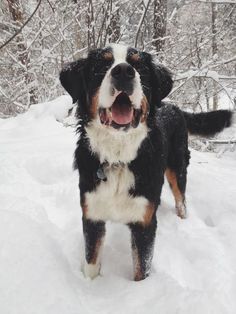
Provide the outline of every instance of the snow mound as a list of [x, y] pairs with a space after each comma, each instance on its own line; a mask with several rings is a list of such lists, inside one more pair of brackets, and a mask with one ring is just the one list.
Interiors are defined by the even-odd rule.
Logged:
[[72, 170], [73, 154], [76, 141], [75, 131], [71, 128], [64, 128], [60, 122], [65, 116], [72, 105], [70, 97], [63, 96], [51, 102], [32, 106], [28, 112], [17, 117], [0, 121], [0, 200], [0, 313], [5, 314], [104, 314], [117, 313], [206, 314], [236, 314], [236, 206], [236, 196], [235, 192], [236, 172], [235, 155], [228, 153], [219, 159], [214, 154], [192, 151], [191, 164], [188, 171], [187, 201], [188, 217], [185, 221], [180, 219], [174, 214], [174, 203], [168, 185], [164, 186], [161, 205], [157, 213], [158, 223], [157, 238], [151, 276], [142, 282], [132, 282], [132, 266], [129, 231], [126, 226], [108, 223], [101, 275], [93, 281], [84, 278], [81, 269], [84, 253], [80, 206], [78, 187], [78, 174]]
[[36, 119], [38, 118], [51, 116], [60, 122], [67, 116], [68, 112], [68, 110], [72, 108], [73, 106], [71, 97], [66, 95], [62, 95], [54, 100], [36, 105], [32, 105], [29, 109], [29, 111], [25, 114], [31, 117]]

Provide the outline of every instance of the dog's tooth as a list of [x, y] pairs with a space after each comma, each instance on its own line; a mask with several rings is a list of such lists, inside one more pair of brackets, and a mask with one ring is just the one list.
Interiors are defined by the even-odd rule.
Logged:
[[106, 114], [108, 118], [109, 117], [111, 113], [108, 107], [106, 110]]
[[112, 121], [112, 112], [110, 108], [108, 108], [106, 109], [106, 113], [108, 120], [108, 125], [111, 125]]

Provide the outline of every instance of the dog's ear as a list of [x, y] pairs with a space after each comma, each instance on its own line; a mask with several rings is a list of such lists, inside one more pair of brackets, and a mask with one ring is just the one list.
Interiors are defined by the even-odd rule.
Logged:
[[62, 85], [72, 98], [74, 104], [77, 100], [82, 101], [84, 100], [82, 99], [86, 99], [86, 91], [85, 72], [85, 68], [87, 59], [80, 59], [76, 61], [68, 64], [64, 66], [64, 67], [60, 73], [60, 81]]
[[166, 97], [170, 92], [173, 86], [172, 73], [164, 66], [160, 64], [156, 64], [153, 62], [151, 63], [152, 71], [152, 82], [154, 95], [154, 100], [159, 100], [159, 101]]

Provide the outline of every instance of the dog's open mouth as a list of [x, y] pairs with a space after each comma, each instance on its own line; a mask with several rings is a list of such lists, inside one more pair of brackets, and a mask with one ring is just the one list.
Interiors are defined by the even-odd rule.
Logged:
[[141, 110], [135, 109], [132, 104], [127, 94], [123, 92], [116, 97], [116, 98], [110, 108], [100, 108], [99, 111], [99, 115], [101, 123], [107, 125], [111, 126], [115, 128], [127, 128], [132, 125], [134, 127], [136, 127], [139, 121], [140, 116], [141, 114]]

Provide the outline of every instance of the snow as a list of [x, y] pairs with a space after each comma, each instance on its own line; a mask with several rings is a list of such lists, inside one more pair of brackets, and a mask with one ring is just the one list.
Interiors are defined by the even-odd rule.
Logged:
[[33, 106], [27, 113], [10, 119], [0, 120], [0, 197], [1, 201], [0, 216], [0, 314], [67, 314], [114, 313], [209, 314], [236, 314], [236, 187], [236, 154], [228, 152], [218, 159], [213, 153], [204, 153], [193, 151], [189, 171], [187, 191], [188, 217], [185, 221], [180, 219], [174, 214], [174, 203], [169, 188], [165, 184], [162, 199], [162, 203], [158, 211], [158, 228], [151, 276], [142, 282], [133, 282], [130, 243], [128, 229], [122, 225], [108, 223], [101, 276], [93, 280], [85, 279], [81, 271], [84, 252], [78, 187], [78, 174], [72, 170], [73, 154], [76, 138], [74, 130], [58, 122], [63, 120], [68, 110], [72, 106], [70, 97], [63, 96], [54, 101]]

